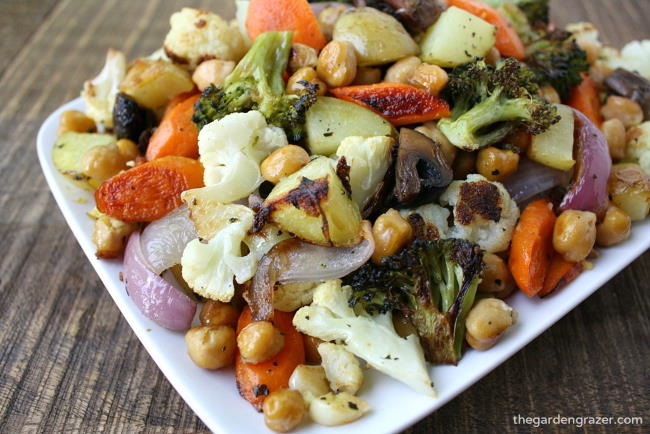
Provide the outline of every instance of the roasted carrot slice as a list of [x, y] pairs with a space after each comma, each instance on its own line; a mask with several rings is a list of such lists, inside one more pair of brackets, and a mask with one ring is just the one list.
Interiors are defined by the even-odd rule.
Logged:
[[567, 104], [585, 114], [595, 125], [600, 127], [603, 121], [601, 113], [601, 105], [598, 88], [594, 82], [590, 77], [583, 73], [583, 81], [578, 85], [572, 88]]
[[[240, 395], [254, 406], [257, 410], [261, 412], [263, 401], [269, 393], [288, 386], [288, 381], [296, 366], [305, 362], [304, 344], [302, 334], [295, 329], [292, 323], [293, 314], [275, 311], [272, 320], [273, 324], [283, 333], [285, 341], [284, 346], [276, 355], [267, 361], [256, 364], [245, 363], [240, 354], [236, 354], [235, 371], [237, 385]], [[253, 320], [250, 308], [246, 305], [240, 316], [237, 327], [237, 334]]]
[[251, 40], [268, 31], [284, 31], [289, 30], [293, 31], [293, 42], [307, 45], [319, 50], [325, 46], [326, 40], [321, 30], [316, 17], [307, 0], [250, 0], [246, 21], [246, 29]]
[[193, 158], [198, 158], [198, 129], [192, 120], [192, 116], [194, 111], [194, 104], [200, 95], [193, 95], [172, 107], [167, 110], [160, 124], [151, 137], [147, 148], [146, 155], [147, 160], [152, 160], [163, 157], [172, 155]]
[[512, 57], [522, 61], [525, 57], [525, 48], [521, 40], [516, 31], [512, 28], [508, 22], [497, 10], [481, 1], [473, 0], [446, 0], [450, 6], [455, 6], [468, 12], [480, 18], [496, 27], [496, 41], [495, 46], [501, 54], [507, 57]]
[[102, 212], [110, 216], [126, 222], [149, 222], [159, 219], [177, 207], [181, 204], [180, 193], [188, 189], [197, 188], [203, 186], [203, 166], [196, 160], [175, 156], [169, 156], [139, 165], [110, 178], [99, 186], [95, 193], [97, 208]]
[[396, 126], [418, 123], [450, 116], [450, 109], [447, 102], [427, 92], [406, 84], [398, 83], [378, 83], [369, 85], [359, 85], [335, 88], [330, 91], [335, 97], [360, 105], [377, 113]]
[[556, 252], [553, 257], [549, 266], [545, 279], [543, 289], [536, 295], [542, 297], [562, 288], [572, 281], [582, 272], [583, 268], [582, 263], [568, 261], [560, 254]]
[[508, 264], [512, 275], [519, 289], [531, 298], [543, 289], [545, 279], [553, 253], [552, 235], [556, 217], [553, 211], [551, 201], [544, 199], [539, 199], [528, 204], [522, 213], [519, 221], [513, 233]]

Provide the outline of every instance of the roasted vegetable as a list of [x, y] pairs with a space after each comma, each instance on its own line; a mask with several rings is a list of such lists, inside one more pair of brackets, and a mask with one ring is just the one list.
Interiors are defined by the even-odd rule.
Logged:
[[203, 91], [195, 106], [193, 120], [200, 129], [212, 121], [220, 119], [231, 113], [258, 110], [263, 114], [268, 123], [283, 128], [291, 143], [298, 143], [304, 136], [305, 111], [316, 101], [316, 87], [305, 84], [306, 93], [301, 96], [284, 93], [285, 86], [283, 75], [286, 69], [291, 47], [292, 35], [291, 31], [277, 32], [272, 31], [260, 35], [248, 52], [229, 76], [222, 87], [210, 86]]
[[551, 126], [548, 130], [541, 134], [532, 136], [531, 143], [527, 150], [528, 157], [533, 160], [550, 167], [561, 170], [567, 170], [573, 167], [575, 163], [573, 156], [574, 150], [574, 120], [573, 109], [564, 105], [556, 105], [558, 113], [561, 117], [559, 122]]
[[384, 313], [398, 310], [411, 320], [421, 339], [427, 359], [434, 363], [448, 363], [457, 364], [460, 359], [465, 332], [465, 319], [473, 303], [483, 266], [483, 254], [479, 246], [465, 240], [451, 239], [434, 241], [417, 239], [407, 248], [395, 255], [384, 258], [379, 266], [370, 262], [344, 279], [353, 289], [349, 306], [362, 308], [369, 313]]
[[454, 69], [451, 74], [447, 92], [453, 103], [452, 117], [439, 120], [438, 127], [454, 145], [464, 150], [471, 151], [496, 143], [518, 128], [523, 127], [532, 134], [539, 134], [547, 130], [550, 126], [559, 121], [556, 108], [549, 102], [536, 96], [538, 90], [533, 73], [523, 64], [509, 57], [494, 67], [487, 64], [481, 59]]
[[370, 0], [366, 2], [367, 6], [371, 6], [397, 18], [410, 32], [416, 34], [423, 31], [436, 21], [445, 8], [444, 3], [438, 0]]
[[85, 172], [83, 165], [84, 155], [91, 149], [100, 146], [106, 146], [115, 143], [115, 137], [109, 134], [91, 133], [80, 133], [69, 131], [60, 135], [54, 145], [52, 151], [52, 158], [54, 165], [59, 172], [79, 187], [90, 190], [97, 186], [97, 184], [88, 184], [91, 179]]
[[643, 109], [645, 118], [650, 119], [650, 81], [649, 81], [637, 73], [626, 70], [627, 69], [618, 68], [605, 79], [605, 83], [611, 90], [617, 94], [631, 99], [637, 102]]
[[156, 125], [156, 120], [155, 114], [151, 110], [141, 107], [134, 99], [123, 93], [119, 93], [116, 97], [115, 104], [113, 108], [113, 121], [114, 133], [118, 139], [125, 138], [137, 143], [142, 132]]
[[650, 211], [650, 178], [638, 165], [631, 163], [621, 163], [613, 166], [609, 181], [609, 195], [614, 203], [628, 214], [633, 221], [639, 221], [645, 219]]
[[130, 96], [141, 106], [152, 109], [157, 109], [169, 102], [177, 95], [192, 90], [194, 84], [189, 73], [181, 67], [170, 62], [162, 60], [137, 59], [130, 67], [119, 87], [120, 91]]

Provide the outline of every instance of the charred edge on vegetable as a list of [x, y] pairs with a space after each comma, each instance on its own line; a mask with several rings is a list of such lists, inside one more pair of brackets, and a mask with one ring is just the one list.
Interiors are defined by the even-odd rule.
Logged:
[[433, 225], [428, 223], [424, 220], [420, 214], [416, 213], [411, 213], [407, 218], [408, 223], [410, 224], [413, 231], [414, 238], [434, 241], [440, 238], [439, 232], [437, 227]]
[[460, 187], [460, 197], [455, 209], [455, 217], [462, 225], [469, 225], [477, 214], [485, 219], [499, 222], [501, 215], [501, 197], [497, 187], [492, 183], [485, 181], [478, 181], [476, 182], [470, 182], [462, 183]]
[[347, 163], [345, 156], [341, 156], [337, 163], [336, 170], [337, 175], [340, 179], [345, 189], [348, 194], [348, 197], [350, 197], [352, 192], [350, 182], [350, 167]]

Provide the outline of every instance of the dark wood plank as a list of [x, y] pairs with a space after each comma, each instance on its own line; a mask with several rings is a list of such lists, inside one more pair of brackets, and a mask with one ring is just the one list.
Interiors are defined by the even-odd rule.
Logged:
[[[34, 147], [35, 134], [44, 117], [63, 102], [77, 96], [82, 81], [99, 71], [107, 47], [123, 49], [129, 57], [148, 54], [159, 47], [167, 30], [169, 14], [183, 6], [201, 6], [231, 17], [234, 10], [230, 1], [191, 0], [107, 1], [71, 0], [60, 1], [6, 0], [0, 2], [0, 57], [0, 148], [5, 152], [0, 162], [0, 334], [0, 432], [98, 431], [123, 432], [207, 432], [204, 425], [174, 391], [136, 339], [81, 252], [50, 195], [37, 163]], [[650, 279], [650, 256], [648, 252], [550, 330], [466, 392], [409, 431], [415, 433], [434, 432], [527, 431], [531, 428], [513, 425], [513, 416], [546, 416], [560, 413], [566, 416], [650, 416], [648, 362], [650, 355], [649, 301], [647, 295]], [[600, 24], [603, 39], [617, 46], [633, 38], [649, 37], [650, 2], [646, 0], [554, 0], [556, 20], [561, 23], [585, 18]], [[607, 432], [607, 426], [589, 426], [589, 432]], [[633, 432], [639, 427], [618, 427], [617, 432]], [[561, 426], [544, 429], [560, 433], [566, 429]]]

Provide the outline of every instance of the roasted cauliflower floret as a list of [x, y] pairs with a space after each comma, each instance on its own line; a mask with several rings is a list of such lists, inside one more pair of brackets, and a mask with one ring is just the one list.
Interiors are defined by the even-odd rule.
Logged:
[[440, 198], [441, 204], [453, 207], [454, 224], [450, 229], [447, 235], [451, 238], [461, 238], [479, 244], [480, 247], [488, 252], [499, 252], [504, 251], [508, 248], [514, 228], [519, 217], [519, 209], [501, 183], [489, 181], [481, 175], [473, 174], [468, 176], [466, 181], [453, 181]]
[[286, 312], [292, 312], [301, 307], [311, 304], [313, 298], [313, 294], [318, 283], [316, 282], [302, 282], [300, 283], [296, 283], [280, 285], [276, 286], [273, 297], [273, 304], [275, 309]]
[[610, 48], [602, 49], [601, 56], [597, 63], [613, 70], [617, 68], [621, 68], [637, 72], [646, 79], [650, 80], [650, 40], [638, 40], [627, 43], [620, 51]]
[[170, 19], [171, 28], [164, 41], [164, 48], [166, 55], [176, 63], [187, 64], [190, 68], [194, 68], [204, 60], [211, 59], [229, 60], [238, 61], [245, 54], [246, 46], [236, 22], [229, 23], [216, 14], [204, 10], [189, 8], [184, 8], [179, 12], [173, 13]]
[[650, 121], [647, 121], [633, 128], [629, 135], [632, 138], [628, 141], [626, 149], [626, 159], [633, 162], [637, 162], [646, 173], [650, 176]]
[[435, 226], [439, 238], [446, 238], [449, 230], [448, 219], [450, 215], [450, 211], [446, 208], [440, 206], [436, 204], [426, 204], [413, 208], [408, 208], [399, 210], [401, 216], [408, 220], [409, 216], [413, 214], [418, 214], [427, 225]]
[[116, 97], [119, 91], [119, 86], [126, 74], [126, 59], [123, 53], [117, 50], [109, 49], [106, 58], [105, 64], [101, 72], [94, 78], [85, 82], [81, 94], [86, 106], [86, 115], [98, 123], [110, 129], [113, 125], [113, 109]]
[[342, 345], [327, 342], [323, 342], [318, 347], [318, 351], [321, 357], [323, 367], [331, 388], [335, 392], [347, 392], [352, 394], [356, 394], [360, 388], [363, 382], [363, 374], [358, 359]]

